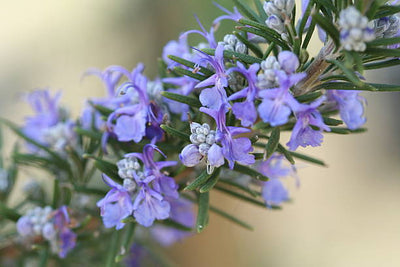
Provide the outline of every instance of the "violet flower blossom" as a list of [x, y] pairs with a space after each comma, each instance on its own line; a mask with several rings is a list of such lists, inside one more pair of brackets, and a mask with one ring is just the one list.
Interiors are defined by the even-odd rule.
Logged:
[[[100, 207], [104, 223], [106, 227], [112, 227], [116, 226], [117, 229], [124, 227], [123, 219], [129, 216], [133, 215], [139, 224], [148, 227], [152, 225], [155, 219], [162, 220], [170, 217], [170, 205], [167, 199], [175, 199], [179, 197], [177, 190], [178, 187], [173, 178], [166, 175], [161, 171], [163, 168], [175, 165], [176, 161], [168, 161], [154, 162], [153, 158], [155, 150], [166, 156], [154, 145], [155, 139], [151, 143], [144, 146], [143, 153], [128, 153], [124, 158], [133, 158], [141, 160], [143, 164], [143, 171], [139, 171], [135, 169], [130, 170], [124, 169], [122, 173], [126, 174], [133, 177], [125, 177], [123, 186], [113, 181], [104, 175], [105, 182], [112, 188], [103, 199], [96, 204]], [[135, 183], [133, 187], [131, 183]]]
[[215, 7], [216, 6], [226, 14], [216, 18], [213, 22], [213, 26], [216, 28], [222, 20], [229, 20], [236, 21], [236, 22], [243, 18], [243, 15], [238, 11], [237, 7], [233, 7], [233, 11], [234, 12], [230, 11], [217, 3], [214, 2]]
[[[40, 144], [50, 148], [62, 154], [65, 152], [64, 150], [67, 145], [75, 146], [76, 142], [76, 135], [73, 129], [75, 126], [74, 122], [66, 117], [66, 112], [59, 107], [59, 102], [61, 95], [60, 91], [52, 97], [48, 90], [37, 90], [27, 95], [27, 101], [31, 106], [36, 115], [25, 117], [25, 124], [22, 129], [23, 133]], [[40, 151], [39, 148], [31, 144], [26, 144], [29, 150], [34, 153]]]
[[298, 104], [297, 100], [293, 97], [290, 91], [291, 87], [303, 79], [307, 75], [304, 73], [295, 73], [295, 70], [299, 67], [299, 62], [297, 56], [291, 52], [287, 51], [283, 51], [278, 56], [278, 60], [282, 69], [283, 70], [276, 70], [275, 73], [279, 81], [279, 87], [277, 88], [267, 89], [259, 91], [258, 96], [264, 99], [262, 101], [258, 108], [259, 115], [264, 122], [270, 123], [271, 126], [277, 126], [282, 125], [288, 122], [288, 119], [294, 106]]
[[[324, 123], [322, 116], [317, 109], [321, 104], [325, 101], [326, 97], [320, 97], [319, 99], [310, 104], [298, 104], [294, 109], [297, 120], [292, 132], [290, 140], [287, 144], [290, 150], [294, 151], [300, 146], [305, 147], [309, 145], [313, 147], [321, 145], [323, 137], [322, 131], [331, 131], [329, 127]], [[314, 130], [311, 126], [318, 127], [318, 130]]]
[[60, 258], [65, 258], [70, 251], [75, 247], [77, 235], [71, 230], [72, 223], [68, 214], [67, 206], [63, 206], [53, 212], [50, 206], [44, 207], [46, 208], [37, 207], [28, 211], [25, 215], [20, 217], [16, 224], [18, 233], [27, 241], [33, 241], [36, 236], [41, 236], [50, 243], [50, 246], [53, 253], [57, 253]]
[[115, 226], [117, 230], [122, 228], [126, 225], [121, 221], [131, 215], [133, 211], [133, 204], [131, 198], [131, 193], [125, 188], [121, 185], [115, 182], [110, 178], [107, 175], [103, 174], [103, 179], [106, 184], [112, 188], [106, 195], [104, 198], [97, 202], [97, 205], [100, 209], [100, 215], [102, 216], [103, 222], [106, 228], [110, 228]]
[[284, 165], [284, 156], [276, 153], [274, 153], [271, 157], [261, 163], [258, 168], [259, 171], [270, 179], [266, 182], [262, 182], [262, 196], [268, 208], [269, 207], [279, 205], [283, 202], [289, 200], [289, 193], [287, 189], [282, 182], [282, 178], [289, 176], [295, 176], [295, 172], [293, 167]]
[[241, 122], [242, 126], [248, 127], [253, 125], [257, 118], [257, 111], [254, 102], [259, 90], [256, 85], [257, 81], [257, 73], [260, 67], [257, 63], [252, 64], [247, 70], [241, 62], [237, 62], [237, 67], [234, 67], [228, 70], [227, 73], [228, 74], [234, 71], [241, 73], [248, 81], [248, 86], [241, 90], [229, 96], [228, 100], [231, 101], [242, 98], [246, 98], [246, 100], [242, 102], [237, 102], [233, 104], [232, 109], [234, 114]]
[[226, 92], [224, 88], [228, 86], [228, 76], [225, 70], [223, 53], [224, 49], [223, 45], [219, 44], [215, 51], [215, 56], [211, 56], [201, 51], [196, 49], [197, 51], [201, 53], [202, 59], [198, 62], [199, 66], [203, 61], [208, 63], [215, 69], [215, 73], [206, 79], [198, 83], [194, 88], [199, 88], [212, 86], [214, 87], [203, 89], [199, 98], [202, 105], [212, 109], [218, 110], [221, 105], [228, 104]]
[[122, 99], [132, 99], [130, 104], [123, 105], [110, 114], [107, 120], [107, 132], [104, 133], [103, 140], [103, 148], [105, 143], [110, 135], [115, 135], [119, 141], [125, 142], [132, 141], [137, 143], [141, 141], [144, 136], [150, 139], [154, 138], [161, 139], [163, 135], [163, 132], [159, 126], [161, 124], [163, 116], [162, 111], [159, 105], [153, 101], [151, 101], [147, 92], [147, 87], [148, 85], [147, 78], [142, 74], [144, 67], [141, 63], [131, 73], [125, 69], [119, 66], [113, 66], [108, 68], [107, 70], [121, 73], [128, 78], [129, 82], [123, 85], [124, 89]]
[[226, 125], [226, 118], [225, 114], [227, 110], [226, 105], [221, 105], [220, 110], [215, 110], [202, 107], [201, 106], [200, 111], [205, 113], [214, 118], [217, 126], [216, 135], [216, 141], [222, 145], [220, 146], [215, 143], [212, 145], [208, 152], [208, 163], [212, 168], [221, 166], [224, 162], [224, 158], [228, 160], [229, 168], [233, 169], [235, 162], [246, 165], [250, 165], [255, 163], [254, 155], [248, 154], [254, 150], [249, 139], [245, 137], [234, 138], [234, 136], [245, 133], [250, 132], [250, 130], [245, 128], [229, 126]]
[[364, 106], [366, 102], [365, 98], [359, 95], [359, 91], [343, 90], [330, 90], [327, 92], [328, 100], [336, 102], [336, 106], [339, 110], [341, 119], [343, 120], [349, 129], [354, 130], [360, 128], [366, 121], [364, 110]]
[[204, 37], [207, 41], [210, 48], [214, 48], [213, 49], [217, 47], [217, 42], [215, 41], [214, 32], [215, 30], [214, 25], [211, 27], [209, 32], [208, 33], [196, 15], [195, 17], [201, 29], [201, 31], [199, 30], [190, 30], [185, 32], [181, 34], [179, 38], [186, 38], [188, 34], [194, 33], [199, 34]]

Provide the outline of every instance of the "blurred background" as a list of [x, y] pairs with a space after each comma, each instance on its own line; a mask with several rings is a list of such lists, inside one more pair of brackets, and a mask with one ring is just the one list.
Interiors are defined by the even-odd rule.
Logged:
[[[271, 211], [252, 206], [218, 193], [212, 192], [212, 203], [247, 221], [256, 228], [252, 232], [242, 229], [215, 215], [210, 217], [210, 225], [204, 232], [166, 250], [169, 255], [178, 266], [375, 266], [400, 266], [400, 148], [399, 93], [381, 93], [377, 94], [364, 94], [368, 101], [367, 116], [368, 133], [348, 136], [326, 134], [323, 146], [305, 151], [328, 162], [329, 168], [301, 164], [298, 173], [302, 183], [299, 189], [292, 188], [293, 202], [284, 205], [283, 211]], [[50, 88], [54, 90], [63, 90], [63, 103], [68, 105], [74, 115], [78, 115], [86, 97], [103, 96], [103, 88], [100, 82], [92, 77], [81, 81], [82, 72], [91, 67], [103, 68], [116, 64], [132, 69], [140, 61], [147, 65], [146, 75], [154, 78], [157, 68], [157, 59], [167, 41], [178, 38], [180, 32], [198, 27], [192, 14], [197, 14], [207, 29], [213, 19], [222, 13], [208, 0], [198, 1], [176, 0], [120, 0], [52, 1], [42, 0], [39, 5], [37, 1], [2, 1], [0, 12], [0, 96], [0, 106], [1, 116], [20, 122], [30, 109], [20, 101], [21, 93], [38, 88]], [[368, 73], [367, 77], [374, 81], [400, 83], [399, 69], [394, 68], [383, 72]], [[218, 40], [222, 37], [221, 32], [233, 25], [226, 21], [217, 34]], [[220, 4], [232, 10], [231, 0], [218, 0]], [[190, 37], [191, 42], [200, 40]], [[314, 50], [319, 48], [316, 40]]]

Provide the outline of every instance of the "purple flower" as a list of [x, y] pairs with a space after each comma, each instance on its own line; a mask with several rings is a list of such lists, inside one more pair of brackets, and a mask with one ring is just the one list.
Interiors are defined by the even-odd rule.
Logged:
[[[36, 114], [25, 118], [25, 126], [23, 126], [22, 131], [29, 137], [37, 142], [58, 152], [63, 155], [65, 152], [65, 148], [67, 145], [76, 146], [76, 134], [73, 129], [75, 127], [75, 123], [67, 118], [59, 106], [59, 101], [61, 93], [56, 93], [53, 98], [48, 90], [37, 90], [27, 95], [27, 100]], [[27, 146], [32, 153], [43, 152], [39, 148], [29, 143]]]
[[341, 90], [329, 90], [327, 94], [328, 96], [328, 100], [336, 102], [337, 108], [339, 109], [341, 118], [346, 124], [349, 129], [354, 130], [359, 128], [366, 122], [366, 118], [364, 116], [364, 106], [366, 102], [364, 97], [359, 96], [359, 91]]
[[[166, 161], [154, 162], [154, 151], [158, 151], [165, 156], [154, 144], [156, 139], [153, 139], [151, 144], [144, 145], [143, 153], [130, 153], [124, 156], [126, 158], [118, 163], [119, 172], [122, 176], [124, 180], [123, 186], [113, 181], [104, 175], [105, 182], [112, 188], [103, 199], [96, 204], [101, 208], [101, 213], [105, 227], [111, 227], [116, 226], [117, 230], [125, 226], [121, 220], [133, 214], [138, 223], [146, 227], [151, 226], [155, 219], [162, 220], [170, 217], [170, 204], [167, 199], [175, 199], [179, 197], [177, 190], [178, 187], [173, 178], [166, 175], [162, 172], [163, 168], [176, 165], [176, 161]], [[141, 171], [137, 159], [143, 163], [143, 170]]]
[[258, 170], [269, 178], [271, 179], [275, 179], [285, 177], [289, 175], [292, 171], [293, 170], [289, 167], [284, 165], [284, 156], [277, 153], [272, 154], [266, 161], [264, 161], [259, 165]]
[[225, 70], [223, 53], [224, 51], [224, 47], [221, 43], [216, 48], [214, 57], [207, 54], [199, 50], [200, 54], [202, 58], [198, 64], [205, 62], [209, 63], [214, 69], [215, 73], [205, 80], [198, 83], [194, 88], [199, 88], [213, 86], [210, 88], [203, 89], [200, 95], [200, 101], [202, 105], [212, 109], [218, 110], [222, 104], [227, 104], [227, 97], [226, 92], [224, 88], [228, 86], [228, 76]]
[[259, 165], [258, 170], [263, 174], [267, 176], [270, 180], [266, 182], [262, 182], [262, 195], [268, 208], [274, 205], [280, 205], [284, 201], [289, 200], [289, 195], [288, 191], [282, 183], [281, 179], [290, 175], [294, 176], [295, 172], [294, 167], [290, 166], [284, 164], [284, 156], [276, 153], [274, 153], [271, 157], [264, 161]]
[[191, 30], [187, 31], [182, 34], [181, 34], [180, 38], [186, 38], [187, 35], [192, 33], [196, 33], [201, 35], [202, 36], [206, 39], [208, 43], [210, 48], [216, 48], [217, 46], [214, 35], [214, 26], [211, 27], [209, 32], [207, 32], [197, 16], [195, 16], [196, 19], [201, 29], [201, 31], [197, 30]]
[[214, 2], [214, 5], [218, 7], [221, 10], [227, 14], [217, 17], [213, 22], [213, 26], [216, 27], [219, 25], [220, 21], [225, 20], [229, 20], [238, 21], [242, 18], [243, 18], [242, 14], [238, 11], [237, 7], [235, 7], [233, 8], [233, 12], [230, 11], [225, 8], [217, 3]]
[[103, 146], [105, 146], [104, 142], [106, 142], [109, 136], [115, 135], [119, 141], [125, 142], [132, 141], [139, 143], [145, 135], [150, 139], [154, 138], [161, 139], [164, 134], [159, 126], [161, 124], [163, 115], [161, 109], [155, 101], [151, 101], [147, 90], [148, 84], [147, 79], [142, 73], [144, 66], [140, 64], [131, 73], [122, 67], [116, 66], [109, 67], [106, 71], [117, 72], [121, 73], [128, 78], [129, 82], [122, 84], [118, 91], [122, 101], [125, 102], [123, 106], [118, 108], [110, 114], [107, 120], [107, 131], [103, 139]]
[[56, 210], [53, 215], [54, 225], [55, 230], [58, 232], [58, 238], [57, 242], [58, 248], [58, 254], [60, 258], [65, 258], [68, 252], [74, 248], [76, 244], [76, 240], [77, 236], [70, 228], [71, 223], [66, 206], [63, 206]]
[[155, 219], [161, 220], [169, 218], [170, 209], [170, 205], [167, 201], [163, 200], [162, 195], [157, 192], [153, 190], [145, 184], [141, 184], [141, 190], [135, 200], [133, 208], [134, 210], [134, 216], [138, 223], [146, 227], [148, 227], [152, 225]]
[[185, 59], [190, 60], [191, 56], [191, 55], [188, 44], [187, 43], [187, 36], [183, 35], [179, 38], [178, 42], [174, 40], [168, 42], [164, 47], [163, 50], [162, 54], [162, 58], [166, 64], [167, 64], [169, 69], [171, 69], [176, 66], [180, 64], [168, 58], [169, 55], [177, 56]]
[[208, 160], [211, 167], [220, 167], [223, 163], [223, 158], [227, 159], [231, 169], [233, 169], [234, 163], [237, 162], [241, 164], [248, 165], [254, 164], [255, 161], [254, 156], [248, 153], [254, 150], [249, 139], [245, 137], [233, 138], [237, 135], [249, 132], [250, 130], [245, 128], [228, 126], [226, 124], [226, 118], [225, 114], [227, 109], [225, 105], [221, 105], [220, 110], [215, 110], [202, 107], [201, 106], [200, 111], [205, 113], [214, 118], [217, 126], [216, 139], [221, 145], [213, 144], [208, 152]]
[[276, 71], [276, 75], [278, 76], [279, 80], [280, 87], [276, 88], [259, 91], [259, 97], [263, 98], [262, 103], [259, 105], [258, 110], [259, 114], [263, 121], [271, 124], [271, 126], [278, 126], [287, 123], [290, 114], [293, 106], [297, 105], [297, 100], [291, 95], [290, 88], [305, 77], [305, 73], [300, 73], [289, 75], [286, 74], [282, 71]]
[[104, 224], [106, 228], [110, 228], [115, 226], [117, 230], [123, 228], [125, 224], [121, 221], [131, 215], [133, 211], [133, 205], [129, 191], [119, 184], [115, 182], [103, 173], [103, 179], [106, 184], [112, 188], [106, 195], [104, 198], [97, 202], [97, 206], [100, 207], [101, 214]]
[[275, 205], [279, 205], [284, 201], [288, 200], [289, 196], [287, 189], [284, 186], [281, 180], [279, 179], [270, 179], [269, 181], [265, 182], [263, 187], [262, 190], [262, 196], [264, 199], [268, 207], [274, 206]]
[[48, 206], [43, 208], [39, 207], [36, 207], [30, 210], [17, 221], [17, 231], [25, 240], [33, 240], [34, 237], [41, 236], [49, 242], [53, 253], [58, 253], [60, 258], [65, 258], [69, 251], [75, 247], [77, 235], [71, 230], [72, 223], [69, 217], [67, 207], [63, 206], [54, 211]]
[[[297, 119], [296, 123], [292, 131], [292, 134], [290, 140], [287, 144], [290, 150], [294, 151], [300, 146], [305, 147], [309, 145], [314, 146], [312, 147], [319, 146], [322, 142], [323, 137], [322, 132], [323, 130], [330, 131], [330, 129], [323, 121], [323, 119], [320, 113], [317, 109], [322, 103], [325, 99], [325, 97], [322, 97], [308, 105], [304, 104], [300, 104], [295, 108], [295, 112]], [[313, 126], [320, 128], [317, 131], [310, 127]]]
[[242, 63], [238, 62], [236, 67], [229, 69], [227, 73], [234, 71], [241, 73], [248, 81], [248, 86], [245, 88], [231, 95], [227, 100], [232, 101], [241, 98], [246, 98], [246, 100], [242, 102], [237, 102], [233, 104], [232, 109], [233, 112], [236, 117], [241, 120], [241, 126], [248, 127], [253, 125], [257, 118], [257, 112], [254, 103], [259, 90], [256, 86], [257, 80], [257, 73], [260, 67], [259, 64], [255, 63], [250, 66], [247, 70]]

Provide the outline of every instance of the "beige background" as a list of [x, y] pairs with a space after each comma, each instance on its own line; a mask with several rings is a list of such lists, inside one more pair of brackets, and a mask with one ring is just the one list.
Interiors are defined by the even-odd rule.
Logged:
[[[399, 142], [399, 93], [385, 94], [363, 94], [368, 100], [367, 118], [368, 133], [359, 135], [345, 136], [326, 134], [322, 148], [308, 149], [308, 153], [324, 159], [329, 164], [329, 168], [300, 164], [301, 188], [292, 190], [293, 203], [285, 204], [283, 211], [270, 211], [248, 205], [217, 193], [212, 193], [212, 202], [254, 225], [256, 230], [251, 232], [242, 229], [217, 216], [211, 216], [209, 228], [202, 234], [188, 239], [185, 243], [176, 245], [167, 250], [178, 266], [378, 266], [400, 266], [400, 185]], [[1, 115], [21, 122], [28, 109], [23, 103], [17, 103], [19, 93], [37, 87], [47, 87], [64, 90], [63, 102], [71, 106], [73, 114], [78, 114], [85, 97], [102, 95], [103, 89], [98, 81], [91, 79], [80, 82], [81, 73], [89, 67], [103, 68], [115, 63], [132, 69], [140, 60], [148, 65], [148, 73], [151, 77], [156, 69], [156, 60], [161, 52], [161, 48], [168, 40], [177, 38], [178, 33], [196, 26], [192, 14], [197, 13], [208, 29], [212, 18], [219, 14], [210, 1], [158, 0], [113, 1], [97, 0], [75, 1], [1, 1], [0, 18], [0, 103]], [[398, 68], [391, 71], [372, 75], [370, 79], [383, 81], [398, 76]], [[221, 3], [231, 3], [227, 0]]]

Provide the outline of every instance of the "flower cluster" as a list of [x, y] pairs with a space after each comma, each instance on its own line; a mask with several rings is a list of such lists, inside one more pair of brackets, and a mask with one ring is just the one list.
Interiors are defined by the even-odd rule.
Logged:
[[[61, 258], [88, 255], [85, 245], [96, 246], [95, 256], [107, 249], [107, 262], [119, 261], [130, 252], [126, 264], [147, 264], [146, 258], [149, 254], [146, 245], [149, 238], [165, 247], [206, 228], [210, 210], [245, 228], [250, 227], [233, 215], [209, 205], [210, 191], [214, 188], [247, 202], [273, 208], [289, 200], [288, 177], [294, 177], [295, 184], [299, 185], [296, 173], [297, 159], [324, 166], [322, 161], [295, 151], [302, 148], [321, 146], [325, 133], [347, 134], [362, 132], [365, 121], [365, 99], [359, 94], [363, 91], [400, 91], [399, 86], [367, 82], [363, 75], [364, 69], [375, 69], [396, 65], [400, 55], [398, 50], [400, 21], [396, 10], [380, 1], [368, 6], [347, 1], [345, 5], [333, 2], [326, 6], [316, 1], [303, 1], [301, 18], [295, 22], [295, 0], [274, 0], [257, 3], [257, 12], [241, 2], [232, 12], [216, 3], [223, 14], [215, 19], [207, 30], [196, 16], [200, 29], [186, 31], [164, 46], [159, 64], [160, 74], [149, 80], [144, 73], [144, 65], [140, 63], [131, 71], [119, 66], [109, 66], [105, 70], [91, 69], [84, 74], [99, 77], [107, 91], [104, 97], [87, 100], [80, 116], [74, 120], [59, 104], [60, 92], [53, 95], [48, 90], [38, 90], [26, 96], [34, 112], [20, 127], [6, 120], [1, 120], [19, 135], [28, 146], [24, 151], [17, 144], [12, 151], [10, 167], [5, 167], [0, 156], [0, 215], [15, 222], [19, 241], [28, 244], [44, 242], [43, 250], [49, 248]], [[54, 193], [32, 180], [23, 188], [25, 198], [12, 209], [7, 205], [20, 166], [38, 168], [47, 172], [54, 181]], [[309, 56], [308, 47], [316, 25], [324, 46], [317, 55]], [[235, 31], [214, 35], [226, 19], [237, 24]], [[203, 42], [192, 44], [189, 39], [194, 32], [204, 38]], [[194, 202], [199, 206], [197, 220], [193, 211]], [[98, 237], [112, 240], [109, 245], [98, 241]], [[74, 221], [68, 214], [72, 207], [74, 211]], [[121, 231], [103, 230], [100, 225]], [[47, 251], [40, 251], [45, 263]], [[220, 41], [216, 36], [225, 36]]]
[[[175, 161], [168, 161], [156, 162], [153, 160], [155, 151], [162, 153], [154, 144], [146, 144], [143, 149], [143, 153], [132, 153], [125, 155], [124, 159], [118, 162], [118, 172], [123, 181], [123, 185], [114, 181], [106, 175], [102, 175], [105, 183], [112, 188], [103, 199], [96, 204], [100, 208], [105, 227], [115, 227], [119, 229], [123, 228], [125, 224], [122, 220], [133, 215], [137, 222], [143, 226], [148, 227], [152, 225], [155, 219], [160, 220], [167, 219], [170, 215], [171, 206], [168, 200], [178, 198], [177, 186], [174, 180], [160, 171], [164, 168], [175, 165]], [[138, 162], [138, 158], [143, 164], [143, 169]]]
[[340, 35], [342, 44], [345, 49], [351, 51], [364, 51], [366, 48], [366, 43], [375, 39], [374, 29], [369, 27], [368, 24], [369, 23], [368, 18], [363, 16], [355, 7], [351, 6], [346, 9], [341, 11], [340, 15], [339, 24], [341, 28], [341, 32]]
[[49, 206], [43, 207], [45, 208], [38, 207], [28, 210], [26, 214], [19, 219], [17, 223], [17, 230], [21, 237], [28, 240], [32, 240], [36, 237], [42, 237], [50, 243], [53, 253], [57, 253], [62, 258], [66, 257], [68, 252], [75, 247], [76, 239], [76, 234], [71, 229], [71, 223], [66, 206], [63, 206], [56, 210], [54, 210]]

